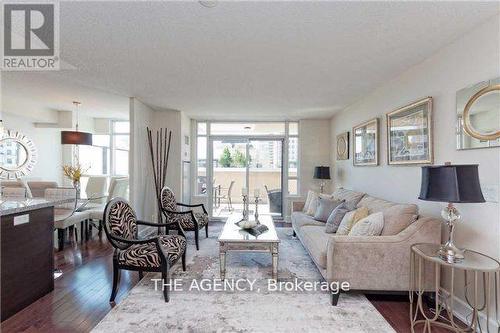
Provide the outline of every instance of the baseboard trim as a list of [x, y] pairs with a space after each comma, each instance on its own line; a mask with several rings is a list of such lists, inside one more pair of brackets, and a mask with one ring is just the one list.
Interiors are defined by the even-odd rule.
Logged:
[[[472, 312], [472, 308], [464, 301], [456, 296], [454, 296], [454, 316], [466, 324], [470, 324], [470, 315]], [[498, 332], [500, 329], [499, 321], [495, 321], [495, 318], [490, 315], [489, 324], [490, 332]], [[486, 314], [482, 312], [479, 312], [479, 322], [483, 332], [488, 332], [486, 324], [487, 322], [486, 318]], [[443, 293], [448, 299], [450, 295], [446, 290], [442, 290]], [[480, 332], [478, 328], [476, 331]]]

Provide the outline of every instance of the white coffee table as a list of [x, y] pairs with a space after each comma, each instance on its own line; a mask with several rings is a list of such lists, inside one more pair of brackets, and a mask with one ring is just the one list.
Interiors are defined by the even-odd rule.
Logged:
[[253, 252], [269, 252], [272, 256], [272, 278], [276, 281], [278, 278], [278, 271], [279, 239], [273, 222], [271, 216], [259, 216], [260, 223], [266, 225], [269, 230], [262, 234], [256, 237], [243, 230], [234, 223], [241, 220], [241, 215], [236, 215], [228, 218], [218, 239], [219, 243], [220, 261], [220, 271], [221, 279], [224, 280], [226, 271], [226, 255], [228, 251]]

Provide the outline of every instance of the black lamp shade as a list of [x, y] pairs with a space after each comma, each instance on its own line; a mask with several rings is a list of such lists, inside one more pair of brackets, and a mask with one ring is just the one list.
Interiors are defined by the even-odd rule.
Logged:
[[314, 179], [331, 179], [330, 176], [330, 167], [326, 166], [316, 166], [314, 172]]
[[422, 167], [421, 191], [419, 199], [423, 200], [456, 203], [476, 203], [485, 202], [480, 186], [478, 171], [478, 164], [474, 165], [454, 165], [432, 166], [426, 166]]
[[87, 145], [92, 145], [92, 134], [90, 133], [75, 131], [61, 131], [61, 144]]

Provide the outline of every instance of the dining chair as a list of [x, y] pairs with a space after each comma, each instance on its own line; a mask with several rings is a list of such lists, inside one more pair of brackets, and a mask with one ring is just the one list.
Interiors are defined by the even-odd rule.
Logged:
[[[106, 201], [107, 202], [116, 197], [127, 198], [129, 189], [129, 181], [128, 177], [112, 177], [110, 181], [109, 189]], [[104, 204], [88, 209], [89, 218], [92, 222], [89, 227], [91, 229], [88, 231], [91, 235], [92, 227], [97, 227], [99, 236], [103, 235], [102, 234], [102, 224], [104, 219], [103, 217], [105, 209], [105, 204]], [[94, 225], [95, 221], [97, 221], [97, 225]]]
[[19, 187], [2, 187], [1, 192], [2, 199], [3, 198], [10, 199], [19, 199], [26, 198], [27, 194], [27, 192], [25, 188]]
[[64, 248], [66, 234], [66, 230], [69, 229], [70, 233], [74, 237], [75, 241], [78, 241], [78, 234], [76, 225], [80, 222], [81, 238], [82, 242], [84, 238], [85, 223], [86, 224], [89, 218], [89, 214], [86, 210], [81, 212], [77, 211], [78, 205], [76, 190], [73, 188], [66, 188], [60, 187], [58, 188], [49, 188], [45, 190], [45, 199], [50, 200], [66, 200], [68, 202], [55, 206], [54, 211], [54, 229], [57, 230], [58, 244], [58, 250], [62, 251]]

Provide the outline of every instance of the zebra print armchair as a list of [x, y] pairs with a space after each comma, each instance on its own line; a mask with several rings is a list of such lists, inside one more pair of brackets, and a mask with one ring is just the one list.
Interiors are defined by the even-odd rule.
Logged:
[[[109, 241], [115, 249], [113, 257], [113, 284], [110, 302], [114, 302], [116, 295], [121, 269], [139, 271], [139, 278], [143, 278], [143, 272], [161, 272], [162, 280], [166, 283], [169, 269], [181, 258], [183, 271], [186, 271], [186, 241], [183, 229], [178, 225], [178, 235], [160, 235], [147, 239], [138, 239], [138, 225], [154, 226], [155, 227], [162, 226], [167, 227], [178, 222], [170, 221], [164, 224], [152, 223], [137, 220], [135, 213], [132, 208], [124, 198], [114, 198], [107, 203], [104, 212], [104, 227], [105, 233]], [[164, 296], [165, 302], [169, 302], [168, 288], [164, 288], [163, 292]]]
[[[206, 236], [208, 239], [208, 214], [203, 204], [190, 205], [178, 203], [172, 190], [168, 187], [164, 187], [161, 192], [161, 209], [167, 220], [175, 223], [170, 223], [166, 229], [166, 233], [175, 228], [174, 225], [179, 225], [186, 231], [194, 231], [195, 235], [195, 241], [197, 250], [199, 250], [199, 230], [205, 227]], [[200, 207], [202, 208], [202, 212], [194, 212], [192, 208]], [[178, 207], [182, 207], [191, 208], [190, 210], [181, 211]]]

